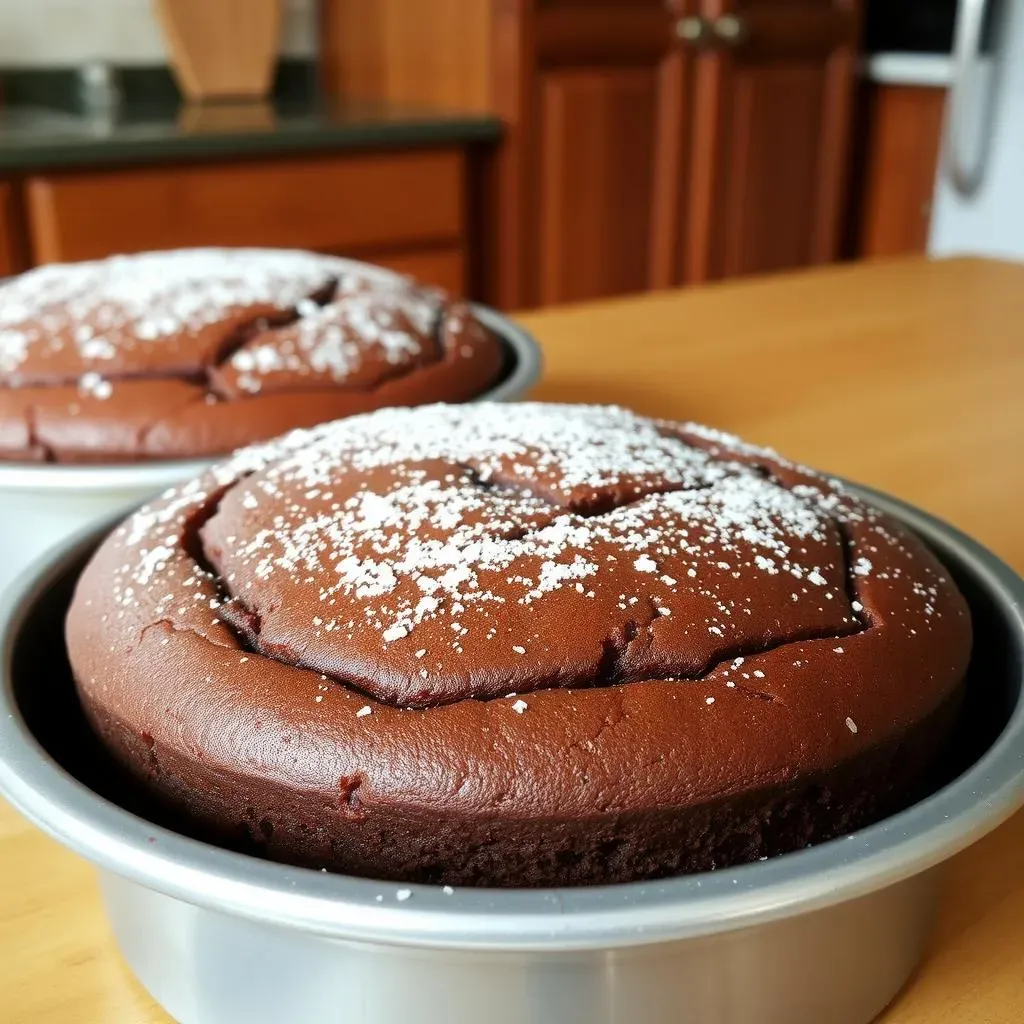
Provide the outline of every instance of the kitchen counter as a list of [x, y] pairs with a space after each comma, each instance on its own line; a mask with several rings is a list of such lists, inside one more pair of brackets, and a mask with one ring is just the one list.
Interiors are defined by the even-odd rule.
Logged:
[[494, 141], [501, 133], [500, 121], [488, 115], [398, 107], [384, 104], [358, 103], [333, 104], [322, 100], [290, 100], [273, 103], [229, 103], [198, 105], [139, 104], [127, 106], [116, 116], [83, 115], [54, 108], [11, 105], [0, 109], [0, 173], [26, 169], [71, 167], [302, 153], [312, 151], [449, 145]]
[[[899, 52], [892, 51], [869, 54], [862, 61], [862, 76], [867, 80], [878, 84], [945, 89], [953, 86], [955, 70], [954, 60], [950, 54]], [[991, 57], [981, 57], [977, 63], [982, 76], [990, 76], [995, 68]]]
[[895, 52], [882, 52], [865, 56], [862, 67], [863, 75], [867, 80], [881, 84], [946, 88], [952, 84], [953, 74], [953, 60], [950, 55]]
[[[521, 318], [546, 349], [547, 368], [536, 397], [564, 401], [616, 401], [653, 415], [697, 419], [774, 446], [788, 455], [894, 493], [953, 521], [1024, 571], [1024, 535], [1019, 526], [1024, 490], [1024, 409], [1024, 355], [1019, 326], [1024, 320], [1024, 266], [969, 260], [934, 263], [910, 260], [839, 268], [535, 313]], [[166, 1024], [167, 1019], [124, 970], [105, 926], [93, 874], [86, 866], [0, 804], [0, 1020], [29, 1024]], [[878, 1024], [1017, 1024], [1024, 1019], [1024, 813], [951, 862], [933, 942], [923, 967]]]

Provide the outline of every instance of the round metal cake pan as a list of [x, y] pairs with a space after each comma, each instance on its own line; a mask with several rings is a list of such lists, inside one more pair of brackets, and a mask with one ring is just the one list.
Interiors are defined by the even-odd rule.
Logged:
[[[97, 465], [0, 463], [0, 588], [9, 582], [47, 547], [86, 525], [126, 511], [171, 486], [194, 477], [219, 458], [196, 460], [162, 461]], [[471, 304], [475, 314], [499, 339], [505, 351], [505, 368], [499, 381], [472, 401], [513, 401], [522, 397], [538, 380], [542, 365], [541, 351], [533, 337], [510, 319], [487, 307]], [[394, 274], [354, 261], [346, 261], [364, 273], [370, 270], [391, 278]]]
[[207, 845], [151, 823], [90, 776], [95, 757], [71, 753], [84, 731], [60, 638], [64, 612], [77, 571], [98, 540], [95, 533], [67, 542], [31, 569], [8, 596], [2, 614], [4, 673], [0, 699], [0, 792], [41, 828], [97, 866], [112, 927], [127, 962], [156, 999], [182, 1024], [279, 1024], [408, 1024], [822, 1024], [867, 1024], [890, 1002], [918, 963], [932, 923], [940, 863], [996, 826], [1024, 803], [1024, 581], [989, 552], [954, 529], [897, 501], [867, 492], [868, 498], [918, 531], [954, 573], [973, 610], [976, 642], [957, 741], [946, 779], [930, 796], [902, 812], [845, 838], [752, 865], [654, 882], [554, 890], [441, 889], [319, 873], [275, 864]]

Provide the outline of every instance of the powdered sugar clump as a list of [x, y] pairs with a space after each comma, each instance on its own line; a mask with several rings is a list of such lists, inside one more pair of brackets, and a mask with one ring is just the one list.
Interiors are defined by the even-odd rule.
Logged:
[[110, 381], [105, 380], [98, 373], [90, 372], [82, 375], [78, 382], [79, 391], [82, 395], [102, 400], [110, 398], [113, 393], [113, 387]]

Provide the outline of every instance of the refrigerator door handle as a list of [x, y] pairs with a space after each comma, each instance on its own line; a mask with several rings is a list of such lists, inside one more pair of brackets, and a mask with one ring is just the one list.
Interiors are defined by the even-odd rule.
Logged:
[[[982, 36], [988, 0], [959, 0], [953, 51], [953, 73], [950, 91], [947, 127], [946, 166], [954, 188], [964, 197], [970, 197], [977, 192], [982, 182], [989, 141], [991, 102], [984, 103], [983, 124], [971, 123], [980, 112], [975, 92], [980, 88], [979, 71]], [[971, 136], [981, 141], [973, 154], [969, 154]]]

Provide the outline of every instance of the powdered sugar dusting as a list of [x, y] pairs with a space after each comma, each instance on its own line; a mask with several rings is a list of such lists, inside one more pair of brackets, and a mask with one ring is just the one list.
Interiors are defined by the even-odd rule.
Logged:
[[0, 286], [0, 372], [15, 376], [34, 345], [44, 343], [52, 350], [74, 345], [83, 363], [98, 368], [127, 348], [157, 343], [185, 332], [196, 332], [223, 319], [227, 310], [264, 304], [287, 309], [333, 280], [344, 265], [335, 259], [301, 251], [210, 248], [147, 253], [72, 264], [52, 264], [34, 269]]
[[[788, 491], [661, 433], [650, 422], [620, 411], [581, 407], [552, 410], [522, 406], [482, 408], [469, 415], [454, 407], [388, 412], [339, 424], [320, 441], [298, 451], [242, 487], [274, 512], [275, 525], [256, 532], [229, 557], [233, 572], [251, 571], [264, 582], [279, 574], [318, 581], [320, 601], [330, 609], [342, 597], [364, 603], [389, 598], [371, 621], [387, 645], [412, 637], [418, 624], [461, 608], [514, 601], [528, 606], [572, 583], [585, 595], [583, 581], [613, 571], [587, 554], [597, 544], [614, 546], [637, 573], [655, 575], [662, 552], [700, 566], [709, 551], [738, 552], [751, 545], [770, 554], [781, 570], [826, 582], [817, 565], [809, 570], [790, 552], [793, 538], [828, 539], [828, 517]], [[286, 498], [297, 487], [310, 496], [331, 487], [341, 472], [367, 473], [393, 467], [390, 487], [361, 491], [326, 508], [317, 503], [296, 507]], [[647, 480], [665, 488], [595, 517], [578, 516], [571, 509], [574, 497]], [[466, 470], [433, 479], [420, 467], [435, 460]], [[716, 559], [709, 568], [731, 578], [733, 563]], [[533, 492], [537, 486], [569, 503], [568, 510]], [[671, 593], [677, 578], [662, 573], [660, 586]], [[725, 622], [709, 624], [709, 632], [725, 637]], [[324, 633], [336, 628], [339, 621], [325, 615]], [[686, 522], [693, 528], [680, 534], [676, 524]], [[745, 572], [759, 574], [758, 566], [746, 565]], [[527, 564], [530, 572], [515, 572], [515, 566]]]
[[298, 304], [299, 321], [275, 332], [271, 341], [256, 340], [234, 352], [229, 361], [242, 390], [254, 393], [264, 389], [268, 378], [281, 374], [313, 377], [334, 383], [350, 381], [371, 359], [396, 368], [419, 360], [428, 354], [428, 341], [436, 331], [441, 309], [439, 296], [431, 290], [413, 287], [402, 279], [375, 281], [345, 278], [333, 300], [321, 306], [308, 302]]
[[[609, 627], [689, 640], [698, 667], [718, 651], [755, 650], [764, 643], [764, 610], [804, 635], [848, 636], [863, 628], [846, 596], [857, 560], [846, 566], [844, 530], [871, 519], [866, 508], [820, 477], [788, 488], [747, 460], [755, 449], [745, 445], [742, 460], [686, 442], [689, 425], [667, 433], [660, 425], [622, 410], [596, 406], [485, 405], [384, 411], [290, 434], [276, 442], [244, 450], [201, 483], [183, 486], [134, 516], [122, 530], [127, 555], [117, 594], [126, 606], [138, 600], [140, 588], [166, 590], [171, 569], [185, 573], [190, 560], [173, 542], [174, 533], [219, 487], [227, 490], [204, 530], [204, 543], [236, 605], [254, 610], [264, 632], [306, 636], [325, 671], [355, 645], [377, 644], [392, 681], [409, 678], [408, 702], [473, 694], [472, 670], [460, 684], [453, 664], [470, 648], [504, 667], [491, 685], [525, 692], [538, 685], [534, 662], [552, 658], [545, 616], [596, 616]], [[935, 587], [922, 585], [919, 598], [926, 613], [937, 601]], [[213, 584], [193, 566], [190, 584], [197, 593]], [[176, 598], [156, 596], [157, 610], [173, 609]], [[380, 700], [372, 681], [357, 682]]]

